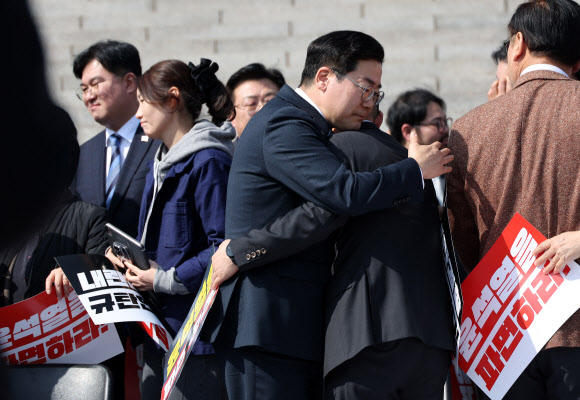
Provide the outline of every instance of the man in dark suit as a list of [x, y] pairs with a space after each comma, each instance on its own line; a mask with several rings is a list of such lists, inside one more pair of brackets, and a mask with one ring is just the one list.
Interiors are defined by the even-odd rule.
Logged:
[[[448, 143], [456, 157], [453, 172], [448, 175], [449, 206], [455, 217], [454, 239], [457, 250], [466, 269], [471, 271], [496, 241], [515, 213], [519, 213], [548, 238], [567, 231], [580, 229], [580, 181], [578, 177], [578, 165], [580, 121], [580, 83], [569, 78], [580, 66], [580, 5], [570, 0], [537, 0], [524, 3], [519, 6], [508, 24], [510, 38], [507, 56], [509, 75], [513, 90], [473, 110], [454, 123]], [[527, 367], [506, 395], [506, 399], [580, 398], [580, 312], [576, 312], [553, 336]]]
[[135, 116], [138, 106], [136, 95], [137, 85], [137, 77], [141, 75], [140, 57], [136, 48], [128, 43], [113, 41], [102, 41], [96, 43], [79, 54], [74, 60], [73, 69], [75, 76], [81, 80], [78, 95], [96, 121], [106, 129], [82, 145], [76, 178], [71, 188], [82, 200], [107, 208], [112, 223], [132, 236], [136, 236], [140, 204], [146, 175], [149, 169], [146, 163], [153, 158], [159, 143], [148, 138], [143, 132]]
[[[324, 364], [325, 382], [325, 398], [330, 399], [441, 399], [454, 345], [450, 297], [444, 271], [438, 203], [432, 181], [426, 179], [423, 202], [406, 204], [352, 218], [338, 232], [336, 245], [337, 253], [333, 268], [333, 276], [326, 290], [326, 327]], [[394, 164], [407, 158], [407, 150], [393, 138], [369, 122], [364, 122], [359, 131], [343, 132], [334, 136], [332, 142], [344, 155], [344, 160], [352, 171], [371, 171], [381, 166]]]
[[[339, 227], [336, 246], [337, 254], [325, 300], [326, 326], [324, 364], [325, 399], [381, 399], [391, 395], [417, 399], [442, 398], [444, 384], [450, 362], [450, 351], [454, 348], [449, 297], [442, 261], [438, 206], [432, 181], [425, 181], [424, 202], [407, 204], [349, 219], [338, 216], [307, 202], [262, 229], [256, 229], [228, 243], [241, 270], [258, 267], [286, 256], [289, 249], [299, 252], [327, 237]], [[375, 124], [365, 121], [359, 131], [342, 132], [331, 139], [331, 145], [352, 171], [372, 171], [382, 166], [394, 164], [407, 158], [407, 150], [391, 136], [379, 130]], [[266, 256], [252, 258], [252, 252], [267, 247]], [[230, 261], [220, 257], [220, 249], [214, 259], [214, 268], [218, 263]], [[379, 126], [383, 117], [376, 107], [375, 122]], [[407, 124], [403, 118], [395, 118], [400, 125]]]
[[[148, 171], [147, 161], [152, 160], [159, 145], [158, 141], [150, 140], [143, 132], [135, 115], [138, 105], [136, 94], [137, 86], [137, 77], [141, 75], [140, 57], [136, 48], [129, 43], [114, 41], [102, 41], [96, 43], [76, 56], [73, 65], [73, 71], [76, 77], [81, 80], [77, 95], [81, 99], [96, 122], [104, 126], [105, 130], [82, 145], [75, 179], [71, 185], [71, 191], [84, 201], [107, 208], [110, 222], [132, 236], [136, 237], [141, 200]], [[123, 374], [124, 370], [124, 353], [106, 362], [116, 378], [114, 385], [115, 398], [124, 398]], [[123, 337], [124, 329], [118, 324], [118, 331]]]
[[[231, 238], [242, 236], [252, 229], [262, 227], [309, 200], [339, 214], [355, 215], [423, 200], [423, 181], [420, 177], [431, 178], [449, 170], [445, 165], [452, 158], [447, 150], [439, 151], [439, 145], [421, 146], [415, 142], [410, 149], [411, 157], [396, 164], [365, 173], [353, 173], [338, 158], [337, 150], [332, 151], [329, 146], [331, 128], [345, 131], [359, 128], [371, 109], [383, 97], [380, 91], [381, 65], [384, 55], [382, 47], [375, 39], [359, 32], [341, 31], [322, 36], [310, 44], [300, 87], [294, 90], [286, 86], [250, 120], [239, 143], [230, 176], [226, 217], [226, 235]], [[225, 380], [230, 399], [257, 398], [319, 398], [321, 394], [321, 363], [323, 352], [324, 320], [324, 288], [330, 274], [329, 266], [334, 256], [331, 243], [324, 241], [301, 252], [266, 265], [262, 268], [247, 269], [223, 284], [206, 323], [204, 334], [210, 334], [225, 362]], [[269, 250], [264, 247], [248, 253], [249, 258], [268, 258]], [[214, 286], [232, 272], [216, 270]]]

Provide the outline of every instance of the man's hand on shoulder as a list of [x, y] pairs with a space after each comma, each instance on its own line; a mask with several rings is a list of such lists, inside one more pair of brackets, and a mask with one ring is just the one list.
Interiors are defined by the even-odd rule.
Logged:
[[504, 77], [500, 80], [496, 80], [492, 83], [488, 92], [488, 100], [490, 101], [510, 91], [512, 87], [508, 77]]
[[231, 239], [227, 239], [222, 242], [217, 250], [212, 257], [212, 268], [213, 268], [211, 284], [211, 289], [218, 289], [220, 285], [238, 272], [238, 267], [226, 253], [226, 249]]
[[452, 167], [445, 165], [454, 160], [454, 156], [450, 154], [450, 150], [447, 148], [441, 149], [441, 142], [435, 142], [429, 145], [421, 145], [418, 140], [418, 135], [412, 131], [408, 154], [408, 157], [416, 160], [422, 172], [424, 179], [431, 179], [441, 175], [452, 171]]

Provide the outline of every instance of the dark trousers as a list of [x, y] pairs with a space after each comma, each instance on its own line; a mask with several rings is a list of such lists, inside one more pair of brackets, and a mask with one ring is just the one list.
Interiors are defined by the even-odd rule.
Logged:
[[545, 399], [562, 400], [580, 399], [580, 348], [568, 348], [560, 347], [541, 350], [519, 377], [503, 399], [510, 400], [517, 400], [521, 399], [532, 400], [541, 400]]
[[324, 400], [352, 400], [357, 399], [366, 400], [403, 399], [416, 400], [439, 400], [443, 399], [444, 386], [451, 362], [451, 355], [449, 351], [428, 346], [418, 339], [411, 338], [383, 343], [365, 348], [355, 356], [328, 373], [324, 386]]
[[229, 400], [258, 400], [262, 399], [291, 400], [319, 400], [322, 395], [322, 365], [317, 362], [294, 358], [288, 356], [266, 352], [256, 347], [244, 347], [239, 349], [223, 348], [215, 348], [223, 364], [225, 383]]

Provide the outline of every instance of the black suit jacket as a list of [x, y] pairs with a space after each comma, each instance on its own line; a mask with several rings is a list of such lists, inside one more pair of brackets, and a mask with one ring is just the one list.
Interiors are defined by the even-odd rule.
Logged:
[[[346, 225], [340, 229], [336, 243], [337, 255], [333, 269], [333, 277], [327, 289], [325, 311], [326, 329], [324, 367], [325, 374], [370, 345], [411, 337], [418, 338], [428, 345], [449, 350], [454, 349], [450, 298], [444, 272], [441, 244], [438, 204], [432, 182], [426, 179], [424, 201], [420, 203], [409, 203], [350, 219]], [[392, 164], [407, 158], [407, 150], [392, 137], [369, 123], [358, 132], [345, 132], [335, 135], [332, 141], [344, 154], [352, 171], [371, 171], [380, 166]]]
[[[142, 141], [142, 136], [146, 137], [141, 127], [139, 126], [133, 139], [126, 158], [123, 163], [119, 177], [108, 212], [111, 223], [132, 236], [136, 238], [140, 206], [146, 177], [149, 170], [147, 161], [152, 160], [161, 142], [157, 140]], [[82, 145], [80, 149], [80, 157], [76, 176], [71, 186], [71, 190], [82, 200], [106, 208], [105, 188], [106, 156], [105, 130]]]
[[[335, 213], [355, 215], [412, 201], [422, 201], [423, 194], [418, 164], [410, 158], [395, 166], [383, 167], [372, 173], [353, 174], [329, 149], [328, 138], [329, 126], [323, 117], [291, 88], [284, 86], [277, 96], [252, 118], [238, 143], [230, 174], [226, 214], [226, 237], [234, 238], [247, 234], [252, 228], [260, 228], [309, 200]], [[332, 245], [322, 242], [296, 254], [290, 248], [291, 255], [265, 267], [244, 271], [222, 285], [205, 325], [203, 335], [210, 334], [213, 341], [217, 338], [230, 347], [259, 346], [269, 351], [310, 360], [321, 360], [323, 352], [324, 312], [323, 303], [324, 289], [330, 274], [330, 265], [334, 256]], [[266, 253], [260, 248], [260, 256], [254, 251], [256, 258], [267, 257], [270, 252], [265, 246]]]
[[[337, 256], [333, 267], [334, 273], [326, 290], [325, 305], [325, 319], [326, 329], [324, 366], [325, 374], [370, 345], [414, 336], [431, 346], [452, 350], [453, 344], [450, 301], [443, 271], [437, 202], [432, 183], [429, 179], [425, 183], [425, 195], [423, 203], [408, 203], [384, 210], [349, 219], [338, 216], [307, 202], [262, 229], [251, 230], [247, 235], [234, 239], [230, 243], [241, 271], [258, 267], [286, 256], [290, 250], [299, 251], [328, 237], [337, 227], [341, 226], [337, 238]], [[343, 132], [332, 137], [331, 145], [353, 171], [371, 171], [381, 166], [395, 163], [407, 158], [407, 150], [393, 138], [369, 123], [364, 123], [359, 132]], [[267, 253], [252, 257], [256, 250], [265, 248]]]

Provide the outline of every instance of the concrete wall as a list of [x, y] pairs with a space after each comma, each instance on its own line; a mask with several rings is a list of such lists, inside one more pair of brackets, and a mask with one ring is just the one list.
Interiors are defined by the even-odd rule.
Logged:
[[170, 58], [196, 62], [202, 57], [210, 58], [220, 64], [219, 78], [225, 82], [235, 70], [251, 62], [263, 62], [266, 66], [280, 68], [291, 86], [298, 85], [308, 43], [315, 38], [332, 30], [349, 29], [364, 31], [378, 39], [385, 46], [386, 54], [382, 83], [387, 97], [380, 106], [385, 111], [396, 95], [402, 91], [416, 87], [424, 87], [438, 93], [448, 103], [448, 115], [455, 118], [487, 100], [486, 94], [496, 72], [490, 54], [507, 36], [506, 24], [520, 1], [508, 0], [274, 0], [265, 1], [243, 0], [29, 0], [45, 45], [49, 80], [55, 100], [68, 110], [77, 126], [81, 144], [102, 129], [94, 122], [74, 93], [79, 84], [72, 72], [72, 61], [75, 55], [98, 40], [111, 39], [129, 41], [139, 49], [144, 71], [155, 62]]

